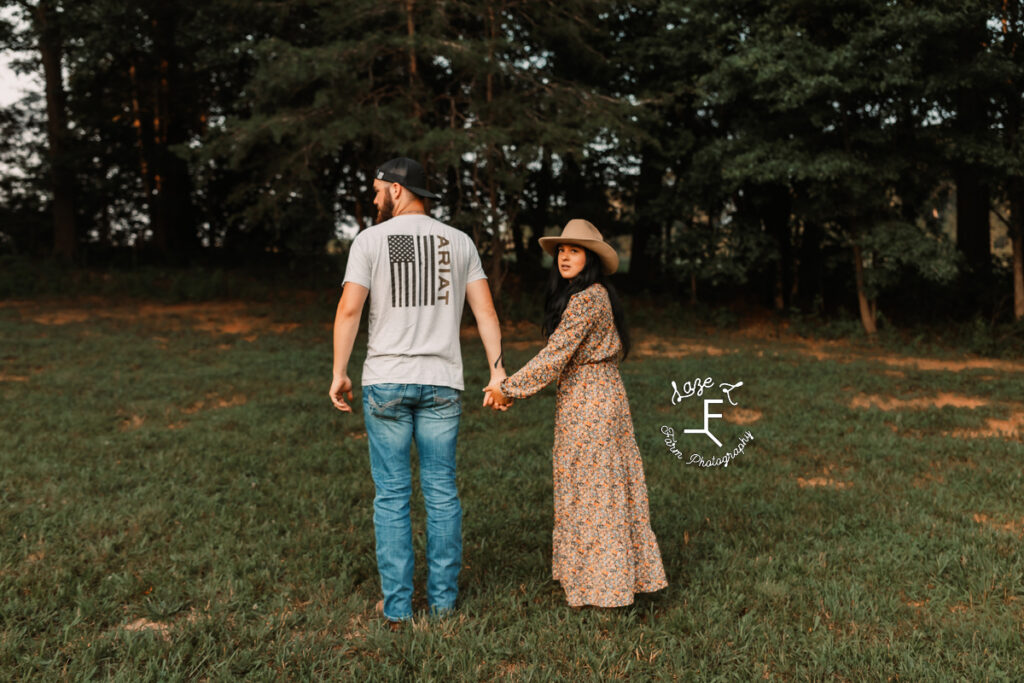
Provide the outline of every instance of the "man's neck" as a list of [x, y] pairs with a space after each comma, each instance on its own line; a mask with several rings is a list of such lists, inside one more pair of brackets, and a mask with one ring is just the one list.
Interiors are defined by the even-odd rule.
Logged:
[[392, 215], [395, 217], [403, 215], [425, 215], [426, 213], [425, 209], [422, 203], [418, 202], [413, 202], [401, 208], [397, 208], [394, 210]]

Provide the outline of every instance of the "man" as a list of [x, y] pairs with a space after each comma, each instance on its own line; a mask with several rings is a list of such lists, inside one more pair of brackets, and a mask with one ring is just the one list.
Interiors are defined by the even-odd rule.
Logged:
[[486, 352], [492, 384], [506, 376], [502, 363], [500, 328], [478, 252], [467, 234], [427, 216], [423, 198], [440, 198], [426, 189], [423, 168], [410, 158], [396, 158], [376, 169], [374, 184], [377, 224], [359, 234], [352, 243], [335, 321], [333, 379], [329, 395], [337, 409], [351, 413], [352, 385], [347, 369], [364, 302], [370, 293], [368, 350], [361, 377], [372, 476], [375, 484], [374, 519], [377, 558], [383, 596], [378, 608], [394, 627], [412, 616], [413, 568], [414, 564], [409, 505], [411, 490], [410, 447], [415, 438], [419, 458], [421, 487], [427, 511], [427, 597], [432, 613], [454, 609], [461, 561], [461, 507], [455, 484], [455, 450], [464, 384], [458, 332], [465, 300], [469, 302]]

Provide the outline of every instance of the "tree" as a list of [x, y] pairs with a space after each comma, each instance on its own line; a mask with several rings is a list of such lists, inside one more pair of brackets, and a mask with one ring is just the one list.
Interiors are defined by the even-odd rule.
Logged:
[[[793, 267], [787, 244], [794, 233], [786, 216], [798, 198], [805, 223], [826, 228], [842, 237], [850, 251], [858, 306], [864, 329], [871, 335], [876, 329], [876, 296], [884, 279], [872, 276], [884, 264], [914, 262], [904, 253], [884, 251], [907, 241], [879, 239], [878, 232], [921, 230], [906, 218], [921, 212], [899, 206], [909, 198], [894, 191], [911, 177], [926, 185], [931, 179], [918, 175], [912, 160], [918, 144], [909, 132], [917, 129], [924, 112], [904, 105], [912, 95], [919, 62], [919, 26], [927, 22], [929, 10], [907, 2], [892, 3], [879, 0], [845, 0], [825, 7], [799, 1], [760, 6], [739, 2], [702, 4], [707, 12], [717, 13], [717, 34], [710, 40], [720, 52], [700, 84], [729, 132], [720, 139], [723, 176], [739, 192], [737, 207], [761, 216], [762, 225], [775, 241], [779, 264], [776, 290], [783, 305], [788, 287], [786, 277]], [[934, 246], [933, 240], [921, 239], [914, 243], [926, 253]]]
[[74, 119], [89, 161], [104, 168], [102, 199], [90, 202], [92, 217], [103, 233], [113, 210], [125, 241], [146, 247], [164, 262], [184, 262], [193, 256], [199, 245], [198, 200], [193, 183], [199, 175], [189, 166], [188, 147], [197, 143], [218, 103], [235, 101], [242, 84], [236, 75], [238, 62], [246, 57], [229, 48], [240, 32], [250, 30], [230, 20], [236, 4], [223, 0], [194, 4], [171, 1], [158, 4], [96, 0], [76, 25], [80, 39], [70, 52]]
[[37, 138], [36, 129], [42, 127], [34, 119], [32, 109], [11, 106], [0, 110], [0, 168], [18, 169], [0, 176], [0, 253], [27, 254], [37, 254], [46, 249], [52, 249], [53, 217], [45, 197], [48, 192], [48, 183], [40, 183], [36, 180], [41, 176], [45, 178], [45, 170], [40, 168], [40, 159], [45, 156], [45, 147], [25, 141]]
[[364, 226], [375, 213], [369, 202], [372, 168], [391, 155], [418, 157], [444, 197], [439, 208], [446, 220], [472, 233], [488, 258], [488, 269], [496, 295], [504, 275], [506, 245], [525, 205], [526, 179], [545, 164], [562, 166], [572, 153], [581, 159], [611, 118], [604, 113], [615, 104], [571, 80], [599, 55], [586, 41], [592, 30], [581, 18], [583, 3], [510, 2], [506, 0], [471, 0], [444, 4], [408, 2], [385, 4], [365, 0], [350, 3], [343, 14], [320, 2], [289, 1], [289, 15], [304, 17], [302, 31], [286, 24], [252, 46], [258, 66], [246, 88], [248, 107], [207, 136], [206, 158], [226, 158], [234, 172], [252, 176], [240, 217], [247, 223], [260, 223], [289, 209], [304, 217], [311, 242], [326, 243], [339, 221], [354, 220]]
[[1007, 220], [1012, 245], [1014, 316], [1016, 320], [1024, 320], [1024, 10], [1018, 2], [997, 2], [996, 13], [998, 21], [992, 35], [997, 72], [1000, 77], [996, 97], [998, 130], [1001, 144], [998, 164], [1002, 177], [1001, 193], [1010, 206], [1010, 215]]
[[69, 20], [69, 9], [58, 0], [39, 0], [34, 4], [26, 0], [9, 0], [0, 5], [5, 8], [14, 8], [20, 11], [19, 22], [25, 29], [13, 35], [14, 43], [24, 48], [33, 43], [38, 54], [45, 85], [47, 154], [49, 177], [49, 189], [52, 195], [50, 207], [53, 225], [53, 256], [64, 263], [71, 263], [75, 259], [78, 237], [75, 203], [74, 171], [71, 164], [71, 137], [68, 127], [68, 116], [63, 75], [66, 24]]

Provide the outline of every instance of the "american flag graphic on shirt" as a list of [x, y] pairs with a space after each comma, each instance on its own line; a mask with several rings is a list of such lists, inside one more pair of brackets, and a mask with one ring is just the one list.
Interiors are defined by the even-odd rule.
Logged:
[[436, 294], [432, 285], [435, 279], [436, 267], [434, 252], [434, 235], [388, 235], [388, 246], [391, 280], [391, 299], [392, 307], [403, 307], [436, 305]]

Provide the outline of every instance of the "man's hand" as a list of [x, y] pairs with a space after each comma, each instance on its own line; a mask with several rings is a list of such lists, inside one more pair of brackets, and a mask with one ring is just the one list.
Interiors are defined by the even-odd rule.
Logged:
[[[350, 403], [353, 399], [352, 382], [350, 378], [345, 375], [335, 375], [333, 379], [329, 395], [334, 406], [339, 410], [343, 412], [353, 412]], [[348, 401], [343, 397], [347, 396]]]
[[347, 282], [339, 302], [335, 319], [333, 339], [333, 356], [332, 383], [329, 395], [336, 408], [343, 412], [353, 412], [351, 407], [342, 394], [347, 394], [348, 401], [352, 400], [352, 382], [347, 374], [348, 363], [358, 328], [362, 309], [369, 292], [367, 288], [352, 282]]
[[502, 393], [498, 383], [494, 383], [489, 385], [483, 389], [485, 396], [483, 400], [483, 406], [504, 412], [513, 404], [513, 400]]

